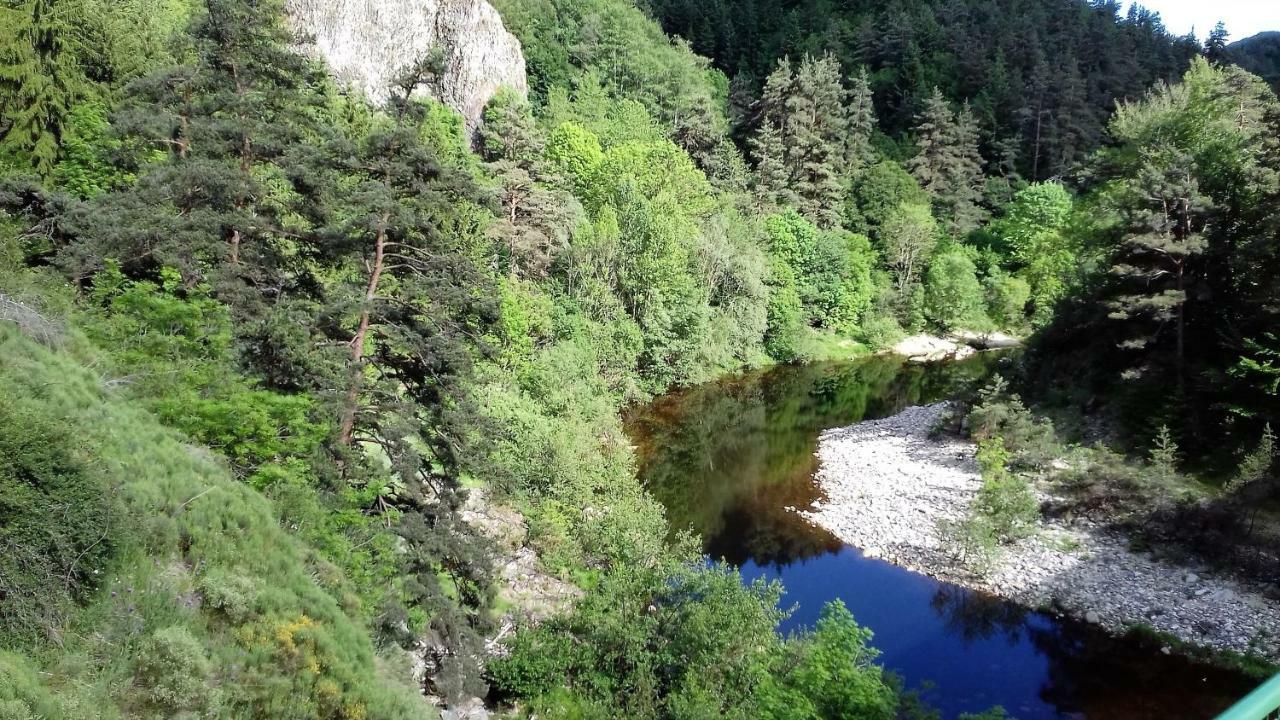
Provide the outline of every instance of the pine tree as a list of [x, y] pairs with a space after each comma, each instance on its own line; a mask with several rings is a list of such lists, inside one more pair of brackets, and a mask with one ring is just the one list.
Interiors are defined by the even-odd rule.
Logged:
[[979, 149], [979, 130], [976, 119], [967, 104], [957, 116], [952, 139], [951, 164], [944, 170], [948, 194], [943, 198], [944, 216], [949, 220], [949, 230], [955, 235], [964, 235], [980, 226], [986, 218], [986, 212], [981, 205], [985, 180], [983, 170], [983, 161]]
[[799, 211], [822, 228], [836, 227], [841, 220], [844, 189], [842, 168], [847, 154], [845, 149], [847, 125], [844, 91], [841, 83], [839, 62], [834, 56], [828, 55], [820, 59], [805, 57], [797, 73], [794, 87], [787, 104], [791, 134], [788, 151], [790, 170], [800, 201]]
[[575, 217], [576, 204], [570, 195], [551, 189], [560, 182], [542, 155], [546, 142], [535, 122], [527, 102], [513, 95], [504, 94], [495, 99], [487, 110], [479, 134], [488, 169], [498, 182], [498, 199], [501, 210], [498, 221], [488, 230], [506, 250], [507, 271], [510, 277], [542, 277], [547, 273], [557, 253], [567, 247]]
[[848, 128], [846, 162], [848, 169], [853, 172], [858, 172], [873, 165], [877, 159], [871, 140], [877, 125], [872, 91], [868, 74], [865, 65], [853, 76], [848, 105]]
[[935, 199], [948, 191], [948, 169], [954, 162], [954, 148], [951, 142], [956, 133], [954, 113], [939, 88], [935, 87], [919, 115], [914, 129], [917, 154], [907, 162], [906, 166], [924, 191]]
[[1216, 64], [1226, 63], [1230, 61], [1229, 53], [1227, 47], [1227, 41], [1229, 37], [1229, 33], [1224, 22], [1218, 21], [1204, 44], [1203, 54], [1205, 58]]
[[[841, 77], [839, 60], [828, 54], [819, 60], [807, 55], [794, 71], [785, 59], [766, 81], [756, 129], [750, 143], [756, 163], [757, 184], [761, 201], [768, 208], [791, 206], [821, 227], [830, 228], [840, 224], [849, 169], [850, 146], [849, 111]], [[875, 122], [869, 105], [860, 121], [867, 127]], [[870, 133], [856, 133], [868, 152]]]
[[[272, 237], [295, 234], [298, 228], [289, 228], [293, 192], [279, 162], [304, 139], [316, 140], [315, 110], [322, 103], [320, 70], [288, 46], [293, 38], [285, 26], [280, 0], [208, 0], [208, 12], [194, 28], [195, 54], [192, 64], [160, 71], [128, 86], [116, 126], [125, 136], [169, 153], [168, 163], [153, 165], [131, 191], [102, 199], [107, 212], [145, 212], [148, 205], [160, 216], [176, 212], [177, 217], [157, 217], [148, 227], [166, 223], [204, 234], [196, 243], [162, 239], [160, 260], [181, 268], [189, 278], [214, 273], [220, 292], [236, 292], [244, 285], [272, 285], [268, 277], [280, 262]], [[154, 238], [120, 235], [106, 253], [128, 261], [157, 249]]]
[[[402, 404], [406, 393], [421, 407], [439, 408], [459, 367], [467, 366], [467, 352], [463, 346], [471, 322], [481, 322], [490, 293], [474, 291], [487, 284], [464, 255], [467, 249], [440, 224], [442, 219], [480, 201], [479, 191], [469, 179], [441, 164], [434, 149], [424, 144], [419, 130], [427, 109], [410, 97], [439, 71], [438, 60], [428, 57], [400, 75], [387, 109], [393, 121], [356, 140], [338, 139], [329, 151], [329, 163], [343, 192], [329, 199], [330, 208], [325, 214], [337, 223], [325, 230], [349, 265], [359, 270], [354, 300], [344, 305], [355, 310], [354, 326], [335, 331], [349, 349], [346, 395], [340, 404], [338, 443], [346, 447], [359, 437], [381, 436], [377, 432], [358, 435], [364, 421], [378, 427], [382, 412]], [[380, 382], [370, 387], [367, 378], [369, 363], [377, 358]], [[452, 452], [447, 445], [432, 450], [442, 453]], [[429, 426], [442, 420], [419, 420]], [[389, 298], [388, 286], [397, 291]], [[375, 412], [361, 412], [371, 405]]]
[[785, 204], [793, 204], [796, 198], [788, 169], [786, 139], [789, 135], [787, 104], [794, 80], [790, 60], [784, 58], [767, 78], [759, 106], [757, 129], [750, 142], [752, 154], [756, 163], [757, 196], [767, 208], [776, 208]]
[[67, 46], [67, 30], [58, 18], [58, 0], [27, 0], [16, 7], [0, 7], [0, 144], [28, 157], [33, 168], [41, 175], [49, 177], [58, 159], [65, 127], [74, 102], [80, 94], [84, 78]]
[[1209, 200], [1201, 193], [1191, 157], [1179, 149], [1167, 146], [1149, 148], [1143, 165], [1127, 188], [1133, 203], [1126, 208], [1127, 233], [1115, 256], [1111, 273], [1115, 287], [1108, 305], [1111, 320], [1125, 323], [1127, 330], [1120, 347], [1136, 355], [1127, 377], [1140, 377], [1162, 357], [1161, 347], [1170, 335], [1178, 388], [1181, 393], [1185, 382], [1186, 332], [1185, 312], [1189, 288], [1196, 279], [1197, 262], [1208, 246], [1202, 231]]
[[908, 162], [908, 168], [921, 186], [930, 197], [939, 216], [946, 219], [948, 229], [955, 234], [964, 234], [977, 227], [986, 215], [980, 204], [983, 194], [984, 179], [982, 169], [983, 162], [978, 148], [979, 132], [975, 118], [967, 106], [957, 115], [936, 87], [918, 117], [915, 133], [918, 154]]

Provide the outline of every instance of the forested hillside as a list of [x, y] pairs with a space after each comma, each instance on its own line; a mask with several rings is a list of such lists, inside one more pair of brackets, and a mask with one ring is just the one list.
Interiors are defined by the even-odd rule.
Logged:
[[[1179, 390], [1160, 411], [1183, 434], [1230, 415], [1249, 443], [1276, 412], [1277, 99], [1256, 77], [1208, 62], [1141, 12], [1122, 20], [1111, 5], [907, 3], [862, 10], [813, 5], [651, 3], [677, 40], [630, 0], [501, 0], [495, 3], [529, 61], [531, 96], [500, 92], [472, 138], [458, 114], [418, 91], [449, 70], [434, 52], [401, 69], [388, 102], [378, 106], [334, 83], [322, 62], [299, 53], [279, 0], [25, 0], [0, 8], [0, 608], [0, 717], [410, 718], [480, 697], [516, 716], [664, 718], [895, 718], [909, 706], [848, 611], [834, 603], [810, 632], [782, 637], [777, 585], [743, 585], [736, 570], [704, 562], [694, 538], [671, 533], [661, 507], [641, 486], [619, 413], [632, 402], [746, 367], [860, 356], [916, 332], [1045, 332], [1043, 348], [1069, 347], [1039, 367], [1055, 381], [1094, 361], [1104, 389], [1106, 368], [1130, 367], [1136, 393]], [[581, 598], [535, 626], [504, 594], [499, 544], [463, 519], [471, 490], [523, 516], [541, 572], [581, 589]]]
[[1280, 32], [1263, 32], [1233, 43], [1227, 49], [1231, 60], [1248, 71], [1261, 77], [1272, 85], [1273, 89], [1280, 88]]
[[918, 0], [834, 2], [827, 0], [749, 0], [745, 1], [649, 0], [654, 12], [668, 32], [687, 39], [695, 51], [711, 57], [732, 81], [739, 122], [752, 123], [749, 104], [779, 59], [832, 53], [845, 68], [866, 67], [884, 132], [893, 141], [907, 145], [892, 152], [910, 154], [910, 134], [920, 107], [937, 87], [953, 102], [968, 104], [976, 119], [989, 169], [1015, 168], [1024, 176], [1037, 181], [1066, 174], [1103, 141], [1106, 124], [1118, 100], [1137, 98], [1157, 80], [1176, 79], [1199, 49], [1194, 39], [1170, 36], [1153, 12], [1117, 1], [1049, 0]]

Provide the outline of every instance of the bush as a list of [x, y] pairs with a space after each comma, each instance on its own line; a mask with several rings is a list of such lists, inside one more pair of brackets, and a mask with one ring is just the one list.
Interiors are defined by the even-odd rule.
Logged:
[[1034, 534], [1040, 516], [1039, 505], [1029, 484], [1025, 479], [1010, 472], [1008, 466], [1010, 455], [999, 436], [980, 440], [977, 458], [982, 477], [982, 485], [967, 516], [960, 520], [943, 525], [941, 531], [944, 538], [975, 571], [985, 574], [1000, 546]]
[[115, 498], [116, 491], [91, 461], [74, 428], [64, 420], [53, 418], [37, 404], [0, 387], [0, 550], [0, 637], [31, 639], [40, 632], [57, 632], [72, 599], [82, 599], [97, 585], [119, 544], [123, 520]]
[[1007, 466], [1010, 456], [1001, 438], [993, 437], [979, 443], [978, 457], [983, 483], [972, 509], [989, 524], [994, 538], [1001, 543], [1009, 543], [1033, 534], [1039, 519], [1039, 504], [1027, 481], [1009, 471]]
[[1042, 468], [1062, 453], [1063, 449], [1057, 441], [1052, 424], [1047, 420], [1035, 417], [1026, 407], [1019, 396], [1008, 392], [1006, 381], [997, 374], [988, 386], [979, 392], [977, 402], [968, 414], [967, 420], [970, 436], [979, 442], [998, 437], [1011, 454], [1012, 465], [1019, 469], [1037, 469]]
[[184, 712], [205, 715], [218, 705], [217, 691], [211, 686], [212, 666], [201, 643], [184, 627], [177, 626], [156, 631], [144, 644], [135, 664], [135, 683], [146, 703], [151, 709], [171, 716]]

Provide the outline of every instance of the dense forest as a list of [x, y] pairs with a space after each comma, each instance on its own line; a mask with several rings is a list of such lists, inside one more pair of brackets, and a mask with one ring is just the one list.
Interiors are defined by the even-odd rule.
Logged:
[[[1190, 38], [1170, 37], [1153, 13], [1073, 0], [860, 3], [501, 0], [494, 3], [525, 48], [531, 94], [498, 93], [473, 138], [457, 113], [416, 91], [448, 69], [432, 54], [405, 68], [383, 106], [342, 90], [319, 62], [299, 53], [280, 0], [21, 0], [0, 9], [0, 717], [410, 718], [478, 696], [519, 717], [738, 718], [899, 718], [914, 710], [896, 681], [876, 664], [870, 636], [838, 602], [808, 632], [782, 637], [777, 584], [743, 584], [735, 570], [701, 558], [696, 538], [670, 533], [662, 508], [641, 486], [619, 413], [630, 403], [743, 368], [863, 355], [918, 331], [1035, 333], [1027, 372], [1049, 399], [1105, 408], [1136, 447], [1165, 425], [1180, 439], [1252, 448], [1280, 415], [1280, 102], [1266, 84]], [[495, 567], [502, 548], [463, 519], [469, 493], [519, 510], [543, 572], [575, 587], [576, 602], [507, 635], [513, 610]]]

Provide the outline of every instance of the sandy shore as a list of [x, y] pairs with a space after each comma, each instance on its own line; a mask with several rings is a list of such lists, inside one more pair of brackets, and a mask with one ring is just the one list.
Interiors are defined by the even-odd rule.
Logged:
[[1035, 607], [1050, 607], [1119, 633], [1141, 624], [1201, 647], [1259, 653], [1275, 661], [1280, 659], [1280, 604], [1264, 596], [1259, 587], [1200, 568], [1175, 565], [1129, 550], [1126, 540], [1105, 529], [1082, 522], [1069, 525], [1047, 521], [1037, 535], [1007, 548], [981, 577], [958, 561], [942, 539], [939, 524], [964, 517], [980, 485], [973, 444], [956, 438], [930, 439], [928, 434], [946, 408], [944, 404], [909, 409], [892, 417], [828, 431], [822, 435], [818, 454], [822, 464], [817, 477], [827, 499], [801, 514], [851, 545], [903, 567]]

